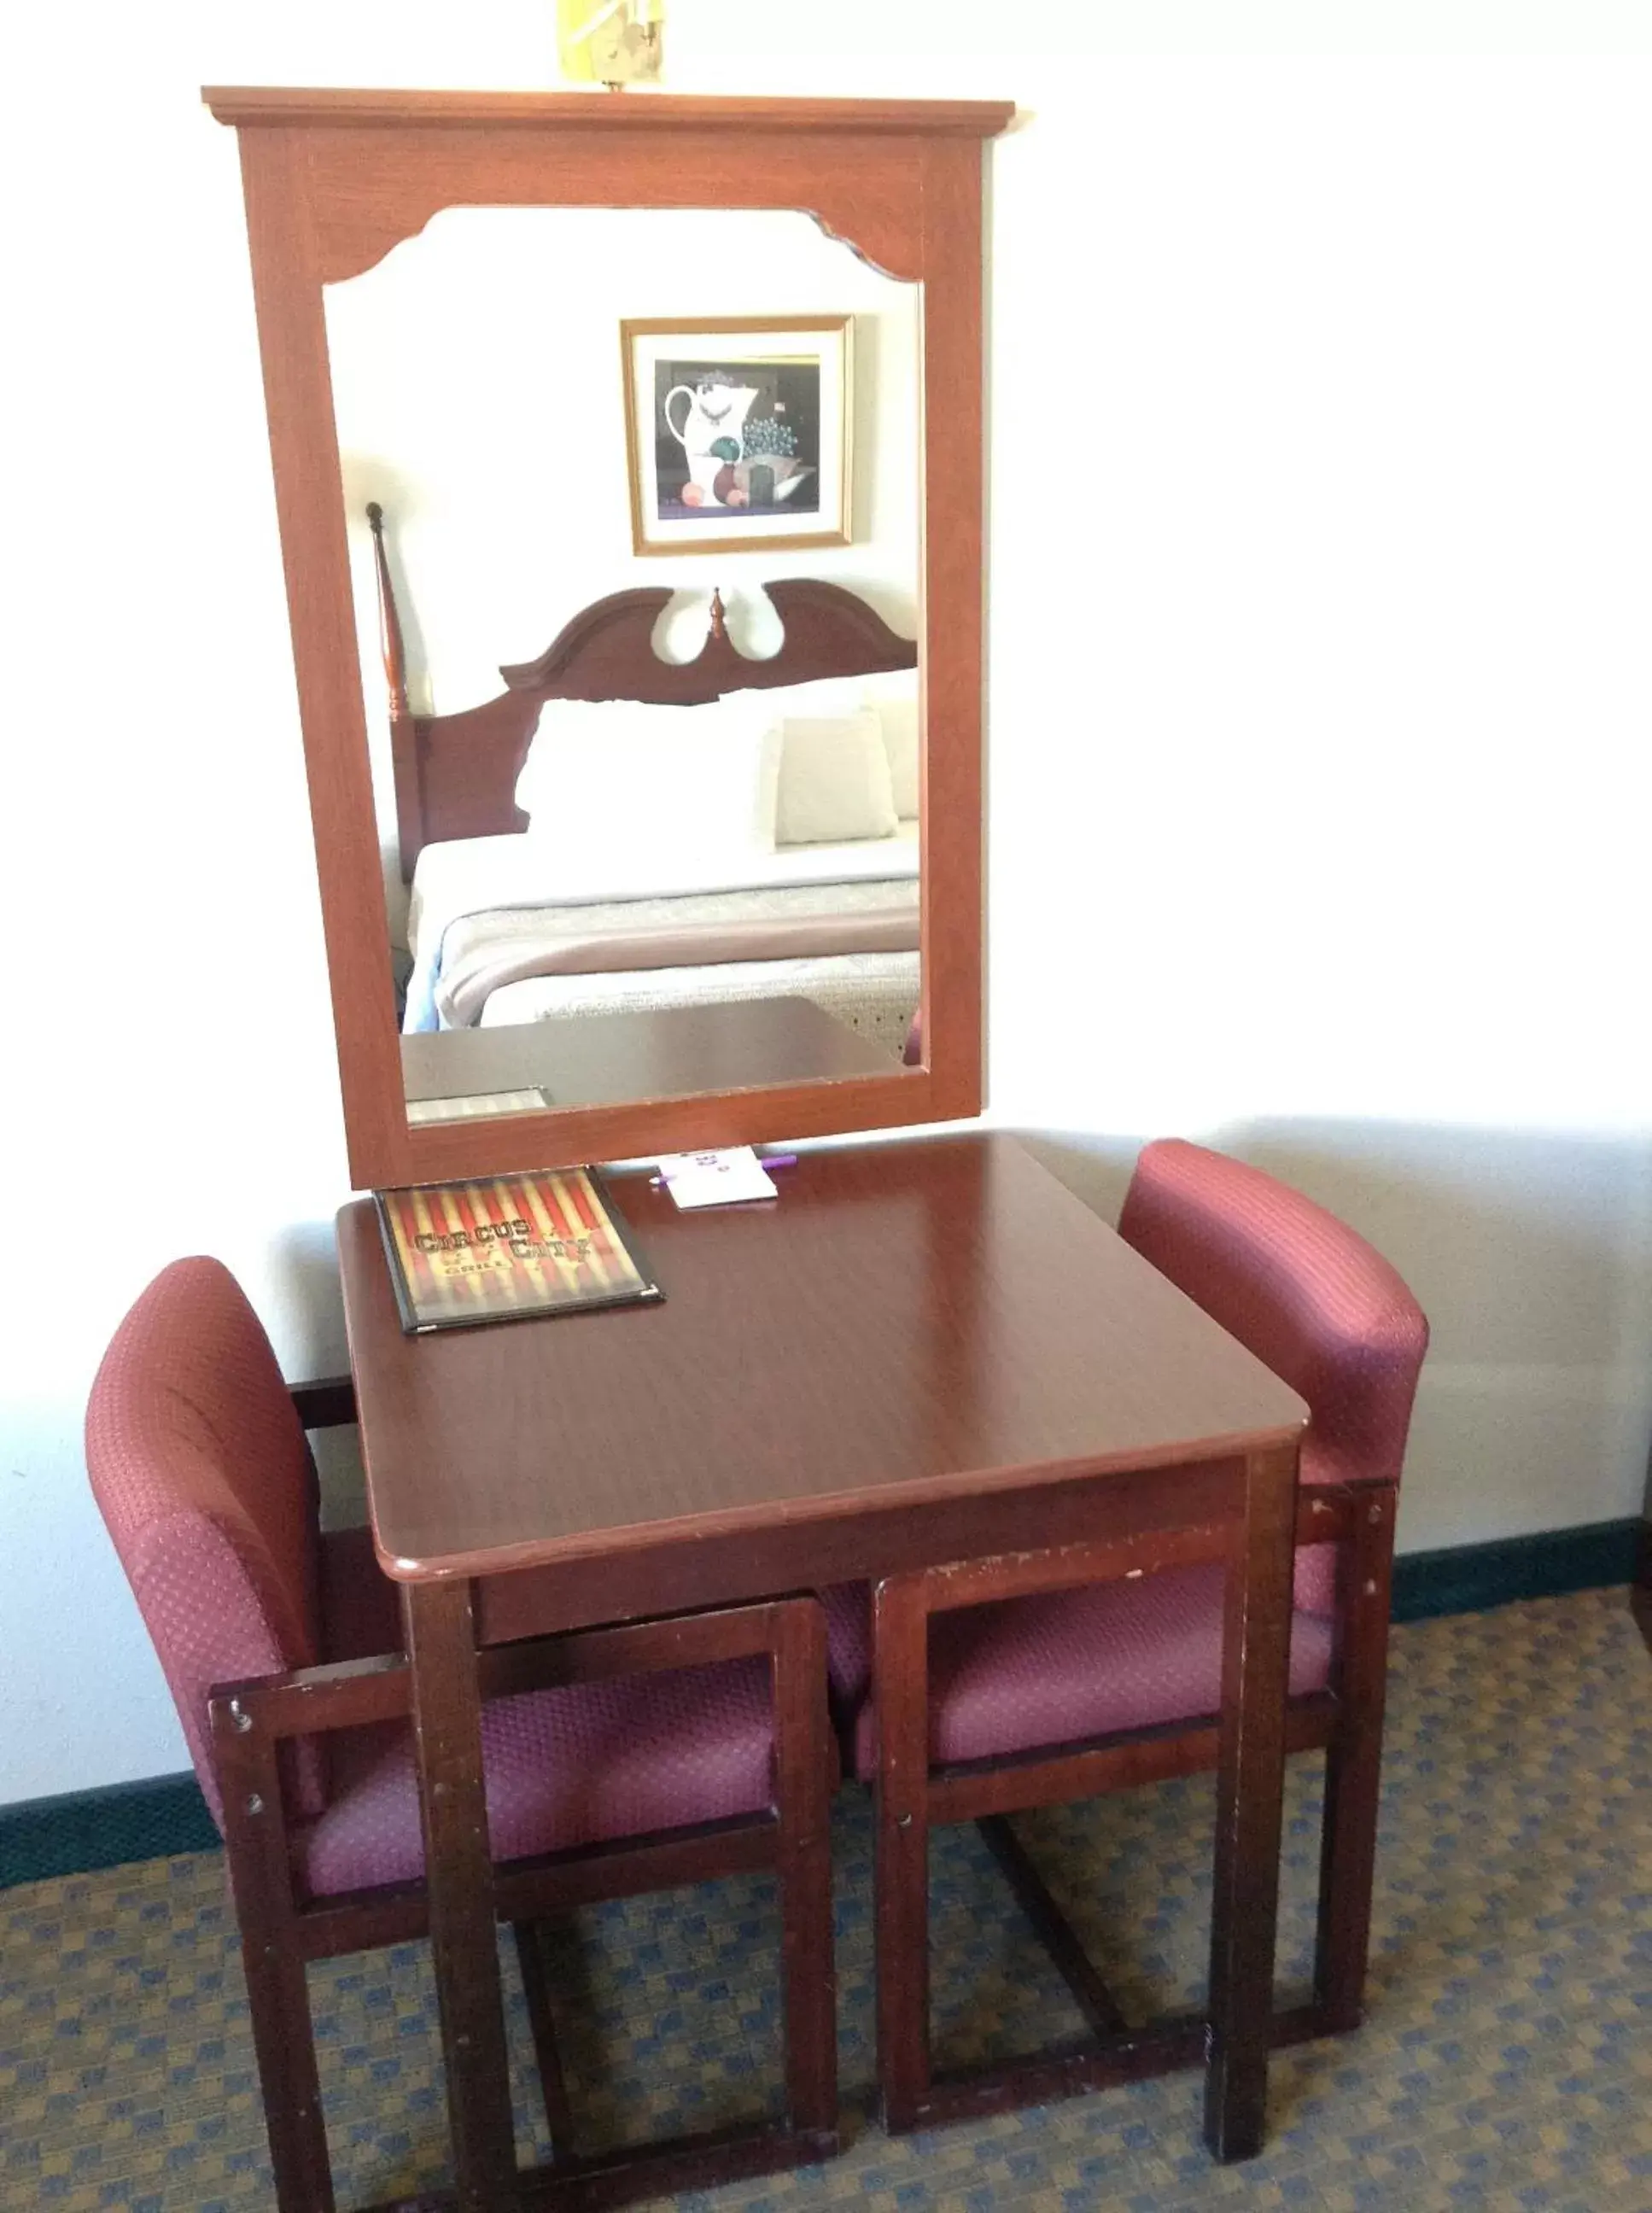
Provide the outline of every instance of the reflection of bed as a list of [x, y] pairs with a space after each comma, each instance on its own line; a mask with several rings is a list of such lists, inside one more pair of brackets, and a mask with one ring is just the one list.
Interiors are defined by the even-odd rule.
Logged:
[[627, 701], [686, 707], [821, 680], [868, 678], [915, 668], [916, 650], [853, 593], [820, 581], [786, 579], [766, 587], [785, 631], [781, 650], [766, 661], [747, 660], [730, 643], [717, 596], [704, 646], [692, 662], [667, 663], [653, 649], [653, 633], [672, 594], [657, 587], [616, 593], [577, 614], [537, 662], [502, 669], [507, 690], [485, 707], [446, 716], [414, 716], [408, 705], [399, 628], [377, 513], [372, 509], [386, 651], [401, 868], [412, 886], [408, 936], [415, 963], [405, 1026], [411, 1031], [557, 1021], [583, 1014], [802, 996], [899, 1058], [918, 1003], [917, 821], [901, 820], [892, 835], [786, 844], [733, 855], [674, 850], [668, 861], [624, 858], [626, 800], [616, 792], [602, 862], [581, 870], [575, 840], [533, 836], [515, 802], [516, 783], [546, 701]]

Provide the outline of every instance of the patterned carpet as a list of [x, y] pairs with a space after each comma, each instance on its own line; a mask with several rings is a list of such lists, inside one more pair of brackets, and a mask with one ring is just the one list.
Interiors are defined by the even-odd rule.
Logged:
[[[1247, 2166], [1216, 2169], [1198, 2146], [1199, 2082], [1192, 2073], [897, 2143], [867, 2119], [872, 1975], [867, 1807], [847, 1795], [839, 1820], [839, 1954], [850, 2151], [832, 2167], [679, 2201], [712, 2213], [805, 2213], [823, 2207], [1014, 2209], [1028, 2213], [1169, 2213], [1195, 2208], [1649, 2213], [1652, 2184], [1652, 1667], [1618, 1593], [1598, 1592], [1397, 1630], [1370, 2015], [1361, 2033], [1276, 2057], [1268, 2150]], [[0, 2207], [171, 2213], [266, 2207], [272, 2203], [235, 1942], [216, 1855], [204, 1854], [15, 1889], [0, 1895]], [[709, 2125], [758, 2109], [777, 2064], [771, 1894], [753, 1879], [588, 1912], [564, 1941], [566, 2057], [588, 2139]], [[1208, 1899], [1209, 1785], [1199, 1778], [1027, 1820], [1026, 1834], [1127, 2004], [1154, 2008], [1197, 1998]], [[414, 1945], [318, 1969], [313, 1979], [341, 2207], [386, 2198], [442, 2179], [443, 2122], [431, 1990], [424, 1948]], [[947, 1832], [935, 1849], [936, 2033], [946, 2059], [1029, 2048], [1081, 2026], [972, 1831]], [[1282, 1985], [1301, 1984], [1309, 1954], [1318, 1762], [1294, 1763], [1280, 1956]], [[524, 2156], [541, 2129], [515, 1968], [508, 1966]]]

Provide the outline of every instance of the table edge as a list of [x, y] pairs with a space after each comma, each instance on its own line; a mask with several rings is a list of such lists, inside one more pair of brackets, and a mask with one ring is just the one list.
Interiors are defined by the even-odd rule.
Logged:
[[387, 1577], [405, 1584], [491, 1577], [760, 1531], [793, 1528], [858, 1515], [949, 1503], [983, 1494], [1003, 1493], [1108, 1477], [1195, 1466], [1300, 1444], [1311, 1417], [1307, 1405], [1295, 1424], [1222, 1434], [1167, 1454], [1155, 1446], [1104, 1459], [1035, 1463], [894, 1483], [871, 1491], [856, 1490], [577, 1532], [551, 1540], [534, 1540], [442, 1556], [436, 1564], [391, 1551], [382, 1544], [375, 1517], [370, 1523], [375, 1558]]

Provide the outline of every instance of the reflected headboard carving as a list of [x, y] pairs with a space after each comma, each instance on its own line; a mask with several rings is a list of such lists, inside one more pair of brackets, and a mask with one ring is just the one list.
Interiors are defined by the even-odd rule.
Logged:
[[668, 587], [637, 588], [608, 595], [575, 614], [538, 660], [499, 669], [507, 690], [483, 706], [446, 716], [416, 716], [408, 704], [399, 619], [384, 546], [382, 513], [375, 506], [368, 510], [373, 532], [390, 717], [401, 873], [408, 881], [423, 845], [441, 840], [521, 832], [528, 820], [514, 804], [515, 787], [543, 704], [548, 699], [627, 699], [676, 706], [710, 703], [724, 692], [914, 668], [917, 647], [893, 631], [868, 603], [846, 588], [819, 579], [778, 579], [763, 587], [780, 618], [784, 637], [776, 654], [760, 660], [741, 654], [728, 636], [722, 596], [713, 592], [708, 634], [698, 656], [684, 663], [667, 662], [653, 649], [654, 631], [674, 593]]

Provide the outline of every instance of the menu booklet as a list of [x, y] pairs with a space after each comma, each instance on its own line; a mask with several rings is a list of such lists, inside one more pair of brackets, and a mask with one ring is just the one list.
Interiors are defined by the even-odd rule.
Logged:
[[663, 1297], [659, 1287], [643, 1272], [618, 1213], [592, 1172], [566, 1168], [460, 1183], [387, 1190], [374, 1193], [404, 1332], [412, 1333], [543, 1316]]

